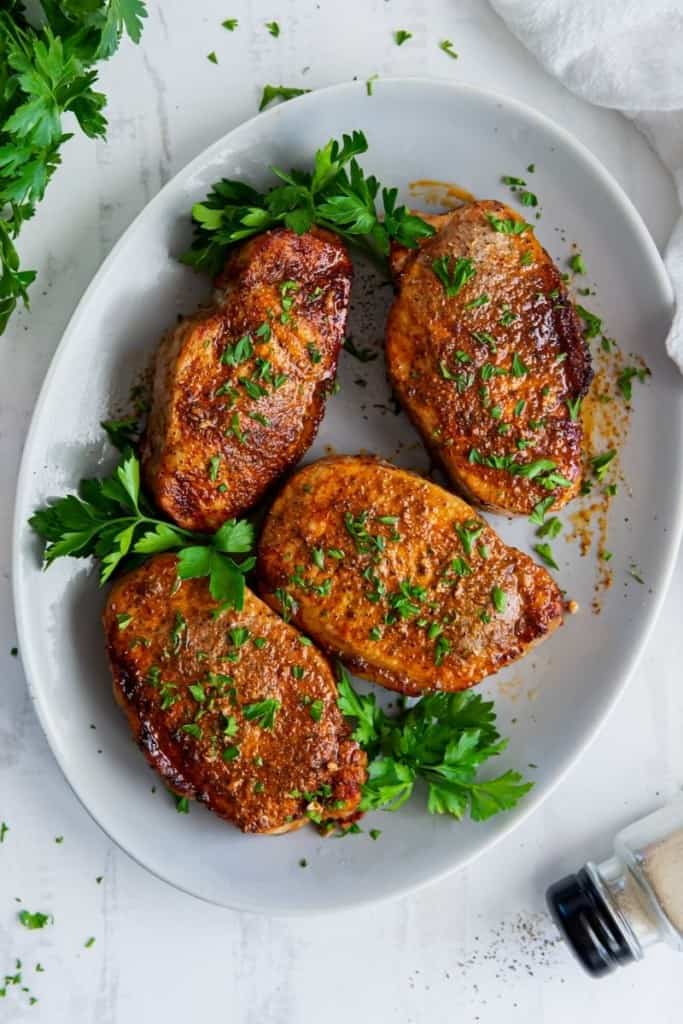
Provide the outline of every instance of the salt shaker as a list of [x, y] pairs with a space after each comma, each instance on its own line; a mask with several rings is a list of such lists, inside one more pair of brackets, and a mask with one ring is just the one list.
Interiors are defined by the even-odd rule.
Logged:
[[588, 861], [578, 873], [569, 875], [549, 887], [546, 896], [550, 911], [573, 951], [590, 974], [597, 977], [643, 957], [647, 948], [657, 942], [664, 942], [676, 950], [683, 951], [683, 797], [623, 829], [615, 838], [613, 856], [597, 864]]

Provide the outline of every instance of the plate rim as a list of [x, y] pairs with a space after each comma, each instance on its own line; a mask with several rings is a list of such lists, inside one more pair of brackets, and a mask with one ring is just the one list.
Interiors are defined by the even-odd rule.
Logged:
[[[120, 250], [143, 221], [147, 212], [160, 204], [180, 176], [190, 177], [194, 169], [203, 165], [231, 139], [243, 132], [248, 133], [257, 120], [262, 123], [282, 117], [282, 107], [312, 105], [329, 94], [337, 95], [365, 90], [365, 82], [352, 80], [326, 86], [264, 111], [237, 125], [202, 150], [176, 172], [130, 222], [94, 274], [76, 304], [52, 356], [33, 408], [22, 452], [16, 486], [12, 530], [12, 594], [22, 665], [31, 701], [52, 754], [68, 786], [94, 822], [119, 849], [149, 873], [179, 891], [211, 905], [244, 912], [283, 917], [306, 917], [334, 912], [342, 913], [399, 899], [430, 886], [463, 869], [488, 852], [535, 813], [568, 775], [599, 735], [633, 677], [652, 634], [670, 586], [683, 531], [683, 457], [678, 462], [676, 516], [662, 543], [665, 566], [657, 593], [645, 613], [645, 624], [627, 669], [615, 677], [592, 728], [586, 730], [565, 764], [539, 794], [530, 794], [523, 807], [477, 849], [464, 856], [457, 857], [444, 869], [373, 897], [350, 899], [342, 904], [337, 901], [321, 902], [315, 907], [274, 907], [251, 900], [216, 900], [192, 890], [143, 861], [104, 824], [82, 796], [77, 777], [72, 780], [52, 741], [52, 731], [42, 705], [44, 699], [34, 681], [40, 674], [30, 645], [29, 606], [21, 578], [22, 539], [26, 524], [22, 514], [31, 482], [31, 450], [51, 385], [90, 297], [117, 259]], [[612, 196], [649, 256], [657, 282], [673, 311], [674, 291], [661, 255], [645, 223], [624, 189], [591, 150], [567, 129], [542, 112], [524, 102], [487, 89], [436, 76], [390, 76], [377, 80], [377, 89], [400, 87], [441, 88], [458, 95], [473, 95], [508, 109], [535, 123], [582, 159]], [[677, 401], [683, 406], [683, 391]]]

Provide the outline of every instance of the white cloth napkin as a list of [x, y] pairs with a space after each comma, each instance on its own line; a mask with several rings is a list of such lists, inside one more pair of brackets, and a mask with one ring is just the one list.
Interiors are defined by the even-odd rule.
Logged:
[[[675, 179], [680, 201], [683, 207], [683, 0], [489, 0], [513, 32], [549, 72], [559, 78], [566, 87], [589, 102], [617, 109], [630, 118], [645, 135]], [[683, 372], [683, 216], [674, 228], [665, 253], [665, 261], [676, 293], [676, 311], [667, 344], [669, 354]]]

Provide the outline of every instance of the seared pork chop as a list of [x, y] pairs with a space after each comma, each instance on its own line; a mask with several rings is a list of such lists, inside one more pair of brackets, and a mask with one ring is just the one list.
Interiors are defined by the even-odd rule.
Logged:
[[258, 550], [259, 587], [266, 601], [306, 632], [327, 652], [337, 656], [354, 672], [391, 689], [414, 695], [437, 689], [449, 691], [464, 689], [519, 658], [563, 621], [561, 592], [547, 572], [521, 551], [507, 546], [466, 503], [427, 480], [371, 457], [329, 457], [299, 470], [283, 488], [266, 519]]
[[216, 283], [216, 305], [182, 320], [162, 341], [156, 357], [152, 405], [142, 449], [143, 473], [157, 504], [181, 527], [202, 531], [216, 530], [225, 520], [251, 507], [278, 476], [299, 459], [313, 441], [323, 411], [325, 395], [333, 380], [345, 327], [352, 269], [344, 245], [334, 234], [315, 228], [302, 236], [282, 227], [254, 237], [231, 255]]
[[428, 219], [438, 231], [416, 250], [393, 248], [392, 264], [397, 290], [386, 328], [386, 358], [391, 383], [411, 419], [457, 488], [469, 500], [488, 508], [514, 514], [528, 514], [539, 500], [552, 494], [557, 509], [576, 495], [581, 481], [582, 430], [579, 406], [592, 378], [590, 353], [582, 335], [581, 325], [557, 268], [518, 213], [493, 200], [470, 203], [450, 213]]
[[103, 619], [116, 699], [125, 712], [134, 736], [149, 762], [176, 794], [195, 798], [246, 832], [280, 833], [299, 827], [312, 817], [316, 820], [346, 818], [356, 812], [365, 775], [366, 756], [354, 741], [336, 703], [337, 687], [325, 658], [247, 589], [243, 611], [227, 611], [215, 618], [216, 606], [204, 578], [178, 582], [175, 556], [164, 553], [117, 580], [111, 591]]

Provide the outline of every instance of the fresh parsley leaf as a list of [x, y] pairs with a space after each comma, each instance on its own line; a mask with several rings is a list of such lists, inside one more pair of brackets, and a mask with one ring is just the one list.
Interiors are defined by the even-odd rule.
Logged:
[[451, 694], [441, 692], [425, 695], [411, 708], [389, 718], [375, 706], [374, 697], [359, 696], [353, 689], [344, 670], [338, 665], [340, 710], [358, 723], [353, 736], [369, 754], [368, 778], [363, 787], [361, 809], [365, 811], [378, 809], [397, 810], [412, 796], [416, 780], [420, 777], [428, 783], [427, 805], [429, 813], [450, 815], [459, 821], [468, 811], [474, 820], [483, 820], [495, 813], [512, 808], [533, 786], [511, 770], [489, 781], [478, 778], [478, 770], [485, 761], [503, 752], [506, 743], [497, 732], [492, 702], [485, 702], [481, 696], [470, 691]]
[[397, 46], [401, 46], [407, 41], [412, 38], [412, 33], [403, 29], [399, 29], [394, 32], [394, 40]]
[[225, 20], [221, 23], [224, 28], [228, 31], [232, 32], [236, 30], [239, 24], [238, 18], [230, 18]]
[[157, 518], [153, 513], [152, 505], [140, 489], [140, 464], [129, 448], [111, 477], [81, 481], [78, 495], [67, 495], [36, 511], [29, 521], [32, 528], [44, 541], [44, 562], [47, 567], [59, 556], [83, 557], [95, 556], [101, 560], [100, 582], [104, 583], [133, 556], [143, 557], [170, 550], [178, 550], [178, 575], [180, 579], [209, 577], [209, 589], [214, 599], [225, 607], [242, 608], [244, 597], [244, 573], [253, 566], [253, 559], [245, 559], [238, 564], [230, 555], [248, 554], [254, 544], [254, 528], [248, 521], [229, 520], [213, 535], [194, 534]]
[[100, 425], [105, 431], [112, 445], [122, 452], [126, 452], [130, 449], [136, 450], [140, 437], [141, 429], [136, 417], [132, 416], [117, 420], [114, 419], [102, 421]]
[[586, 339], [590, 339], [599, 335], [602, 331], [602, 319], [592, 313], [578, 303], [575, 308], [577, 313], [584, 323], [584, 335]]
[[445, 39], [439, 42], [439, 48], [450, 57], [453, 59], [458, 59], [459, 54], [454, 51], [452, 41]]
[[617, 378], [617, 386], [622, 396], [628, 403], [632, 398], [632, 381], [635, 377], [641, 382], [645, 381], [646, 377], [650, 375], [650, 371], [645, 367], [640, 367], [628, 366], [621, 371]]
[[67, 3], [43, 0], [42, 4], [28, 5], [7, 0], [0, 11], [0, 212], [0, 335], [19, 301], [28, 307], [28, 289], [37, 274], [32, 270], [22, 270], [15, 243], [25, 222], [31, 218], [61, 160], [61, 147], [72, 135], [64, 130], [62, 118], [71, 113], [81, 130], [90, 138], [104, 138], [107, 124], [102, 112], [107, 98], [95, 90], [98, 61], [112, 57], [125, 31], [134, 42], [139, 41], [147, 6], [139, 0], [71, 0]]
[[26, 928], [30, 930], [42, 929], [52, 920], [51, 915], [40, 912], [31, 913], [27, 910], [21, 910], [18, 915], [19, 922]]
[[457, 295], [465, 284], [476, 275], [476, 270], [471, 259], [458, 257], [452, 260], [445, 255], [434, 260], [431, 265], [433, 271], [443, 286], [446, 296], [453, 297]]
[[278, 699], [267, 699], [242, 706], [242, 712], [245, 718], [249, 721], [254, 721], [266, 730], [272, 730], [274, 726], [276, 713], [280, 709], [281, 703]]
[[259, 106], [259, 112], [264, 110], [267, 106], [275, 100], [287, 101], [310, 92], [310, 89], [294, 87], [286, 87], [282, 85], [276, 86], [267, 83], [263, 88], [261, 99]]
[[598, 480], [603, 480], [609, 466], [617, 454], [615, 449], [611, 449], [606, 452], [591, 458], [590, 461], [593, 471]]
[[277, 21], [265, 22], [265, 26], [271, 35], [276, 38], [280, 36], [281, 32], [280, 26]]
[[568, 262], [571, 269], [575, 274], [585, 275], [587, 272], [586, 266], [582, 256], [580, 253], [574, 253], [570, 258]]
[[375, 81], [377, 81], [379, 77], [379, 73], [375, 73], [369, 77], [366, 81], [366, 92], [368, 96], [373, 96], [374, 85]]
[[[316, 224], [329, 229], [362, 247], [376, 259], [386, 261], [392, 239], [409, 248], [415, 248], [421, 239], [434, 235], [434, 228], [402, 206], [397, 205], [398, 190], [382, 187], [374, 176], [365, 173], [356, 159], [369, 148], [363, 132], [355, 131], [340, 141], [332, 140], [316, 152], [311, 171], [272, 169], [280, 183], [261, 194], [244, 183], [225, 179], [215, 184], [204, 202], [196, 204], [192, 211], [195, 237], [191, 248], [180, 259], [198, 270], [215, 273], [224, 262], [226, 253], [232, 245], [278, 224], [284, 224], [300, 234]], [[267, 87], [262, 105], [281, 93], [281, 88]]]
[[546, 543], [539, 543], [534, 546], [534, 550], [539, 556], [544, 563], [544, 564], [553, 569], [559, 570], [559, 567], [555, 560], [550, 544]]
[[520, 220], [510, 218], [502, 219], [491, 213], [486, 213], [486, 218], [493, 229], [497, 232], [509, 235], [519, 235], [528, 230], [533, 230], [532, 225]]

